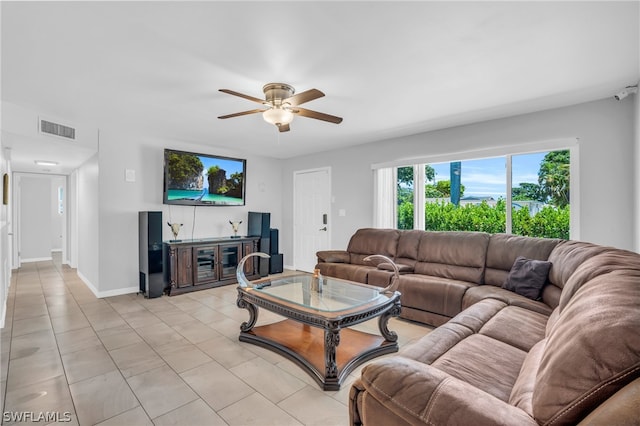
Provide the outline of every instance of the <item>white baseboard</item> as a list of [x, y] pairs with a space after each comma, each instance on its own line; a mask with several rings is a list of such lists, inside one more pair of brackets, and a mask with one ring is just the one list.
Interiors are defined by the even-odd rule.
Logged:
[[112, 297], [125, 294], [129, 294], [136, 293], [140, 291], [139, 286], [135, 287], [131, 287], [99, 292], [98, 298]]
[[78, 276], [92, 292], [97, 298], [111, 297], [126, 294], [130, 294], [139, 292], [139, 286], [117, 289], [105, 291], [98, 291], [90, 281], [78, 271], [76, 272]]
[[21, 258], [20, 261], [22, 263], [26, 263], [44, 261], [50, 261], [54, 258], [50, 257], [44, 257], [42, 258], [33, 258], [25, 259]]
[[78, 276], [92, 292], [97, 298], [98, 296], [98, 292], [96, 288], [93, 285], [88, 278], [83, 275], [80, 271], [76, 271], [77, 276]]

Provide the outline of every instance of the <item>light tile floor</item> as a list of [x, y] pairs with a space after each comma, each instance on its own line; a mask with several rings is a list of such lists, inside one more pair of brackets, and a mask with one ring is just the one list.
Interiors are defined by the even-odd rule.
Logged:
[[[348, 397], [350, 385], [360, 373], [361, 367], [353, 371], [339, 392], [323, 392], [309, 375], [292, 362], [268, 350], [238, 341], [240, 322], [248, 320], [248, 312], [235, 306], [237, 291], [233, 285], [176, 296], [148, 299], [136, 294], [97, 299], [78, 277], [76, 271], [60, 264], [59, 255], [52, 261], [26, 264], [12, 274], [5, 325], [0, 336], [2, 425], [20, 423], [15, 416], [30, 416], [31, 422], [41, 424], [53, 423], [40, 417], [48, 414], [66, 424], [97, 425], [348, 425]], [[401, 346], [428, 333], [431, 328], [392, 318], [388, 328], [397, 332]], [[282, 319], [274, 314], [261, 310], [258, 325]], [[377, 322], [371, 321], [357, 327], [377, 334]]]

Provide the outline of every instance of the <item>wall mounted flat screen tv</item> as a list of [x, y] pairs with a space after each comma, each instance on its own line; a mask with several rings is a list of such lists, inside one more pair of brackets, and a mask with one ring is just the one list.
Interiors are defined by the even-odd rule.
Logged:
[[168, 204], [204, 206], [240, 206], [245, 205], [245, 188], [246, 160], [212, 155], [165, 149], [164, 156], [164, 170], [163, 203]]

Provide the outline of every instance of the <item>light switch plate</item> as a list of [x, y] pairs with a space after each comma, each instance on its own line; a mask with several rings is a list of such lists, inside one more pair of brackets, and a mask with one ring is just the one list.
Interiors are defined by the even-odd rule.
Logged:
[[136, 179], [135, 174], [135, 170], [130, 169], [126, 169], [125, 172], [125, 181], [128, 182], [135, 182]]

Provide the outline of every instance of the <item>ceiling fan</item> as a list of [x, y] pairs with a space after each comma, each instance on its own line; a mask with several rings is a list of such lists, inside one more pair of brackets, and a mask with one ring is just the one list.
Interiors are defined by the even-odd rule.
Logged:
[[295, 114], [306, 117], [325, 121], [337, 124], [341, 123], [343, 119], [339, 117], [299, 107], [302, 104], [316, 99], [325, 96], [324, 93], [316, 89], [312, 89], [296, 94], [294, 88], [290, 85], [283, 83], [267, 83], [263, 88], [265, 99], [261, 99], [226, 89], [219, 89], [221, 92], [240, 97], [264, 105], [268, 109], [255, 109], [217, 117], [220, 119], [225, 119], [249, 114], [262, 113], [264, 120], [269, 123], [277, 126], [280, 132], [285, 132], [290, 130], [290, 124]]

